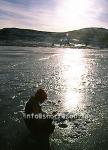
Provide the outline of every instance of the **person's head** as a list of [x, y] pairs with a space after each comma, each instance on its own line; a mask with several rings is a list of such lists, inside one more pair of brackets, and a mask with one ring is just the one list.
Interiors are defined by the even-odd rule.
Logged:
[[38, 101], [38, 102], [43, 103], [47, 98], [47, 93], [42, 89], [38, 89], [36, 93], [35, 92], [35, 96]]

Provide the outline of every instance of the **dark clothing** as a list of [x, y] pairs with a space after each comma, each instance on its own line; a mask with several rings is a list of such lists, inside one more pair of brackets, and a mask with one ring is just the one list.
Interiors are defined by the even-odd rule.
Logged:
[[[49, 150], [50, 146], [49, 142], [49, 138], [50, 134], [52, 134], [54, 130], [55, 126], [52, 123], [53, 120], [52, 119], [44, 118], [36, 118], [33, 116], [30, 118], [25, 118], [25, 120], [24, 120], [27, 127], [31, 133], [38, 142], [41, 147], [43, 147], [43, 149], [41, 150], [45, 149], [45, 150]], [[25, 108], [25, 112], [26, 116], [31, 114], [38, 115], [40, 114], [46, 116], [44, 115], [48, 115], [46, 113], [42, 112], [41, 107], [37, 101], [36, 101], [35, 97], [31, 97], [29, 101], [27, 103]], [[45, 148], [46, 145], [46, 149]]]
[[42, 112], [41, 107], [37, 101], [36, 101], [35, 97], [31, 97], [29, 101], [26, 103], [25, 112], [26, 114], [37, 113], [41, 113]]
[[38, 135], [43, 136], [43, 134], [48, 136], [53, 133], [54, 129], [54, 125], [52, 123], [52, 119], [38, 119], [32, 118], [34, 119], [30, 118], [31, 119], [25, 119], [25, 123], [27, 127], [34, 136], [40, 136]]

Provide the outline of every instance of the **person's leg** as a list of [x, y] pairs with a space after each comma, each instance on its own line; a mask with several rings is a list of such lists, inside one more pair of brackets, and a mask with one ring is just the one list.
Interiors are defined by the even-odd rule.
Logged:
[[49, 137], [46, 137], [42, 136], [44, 137], [40, 137], [36, 140], [38, 140], [38, 145], [40, 150], [51, 150], [50, 144], [49, 141]]

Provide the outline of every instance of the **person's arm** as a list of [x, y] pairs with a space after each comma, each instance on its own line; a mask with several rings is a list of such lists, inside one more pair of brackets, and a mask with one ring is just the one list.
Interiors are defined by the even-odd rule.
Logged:
[[32, 109], [31, 107], [31, 103], [28, 101], [26, 104], [25, 108], [25, 112], [26, 114], [30, 114]]

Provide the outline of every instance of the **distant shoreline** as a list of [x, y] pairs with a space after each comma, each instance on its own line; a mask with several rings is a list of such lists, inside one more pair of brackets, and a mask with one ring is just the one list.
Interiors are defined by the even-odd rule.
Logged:
[[81, 48], [92, 48], [101, 49], [108, 48], [108, 29], [100, 28], [85, 28], [83, 29], [66, 32], [57, 33], [55, 32], [48, 32], [32, 30], [27, 29], [11, 28], [5, 28], [0, 30], [0, 45], [3, 46], [21, 46], [26, 47], [24, 46], [33, 47], [62, 47]]
[[[60, 46], [62, 47], [58, 46], [52, 46], [54, 47], [50, 46], [40, 46], [26, 45], [0, 45], [1, 48], [3, 46], [6, 47], [10, 46], [15, 47], [32, 47], [36, 48], [34, 47], [38, 48], [42, 48], [40, 47], [45, 48], [66, 48], [79, 49], [102, 49], [97, 47], [87, 46], [80, 46], [82, 47], [78, 46], [80, 47], [75, 46], [77, 47], [72, 46], [74, 47], [68, 46]], [[108, 49], [106, 48], [101, 48], [103, 49]]]

